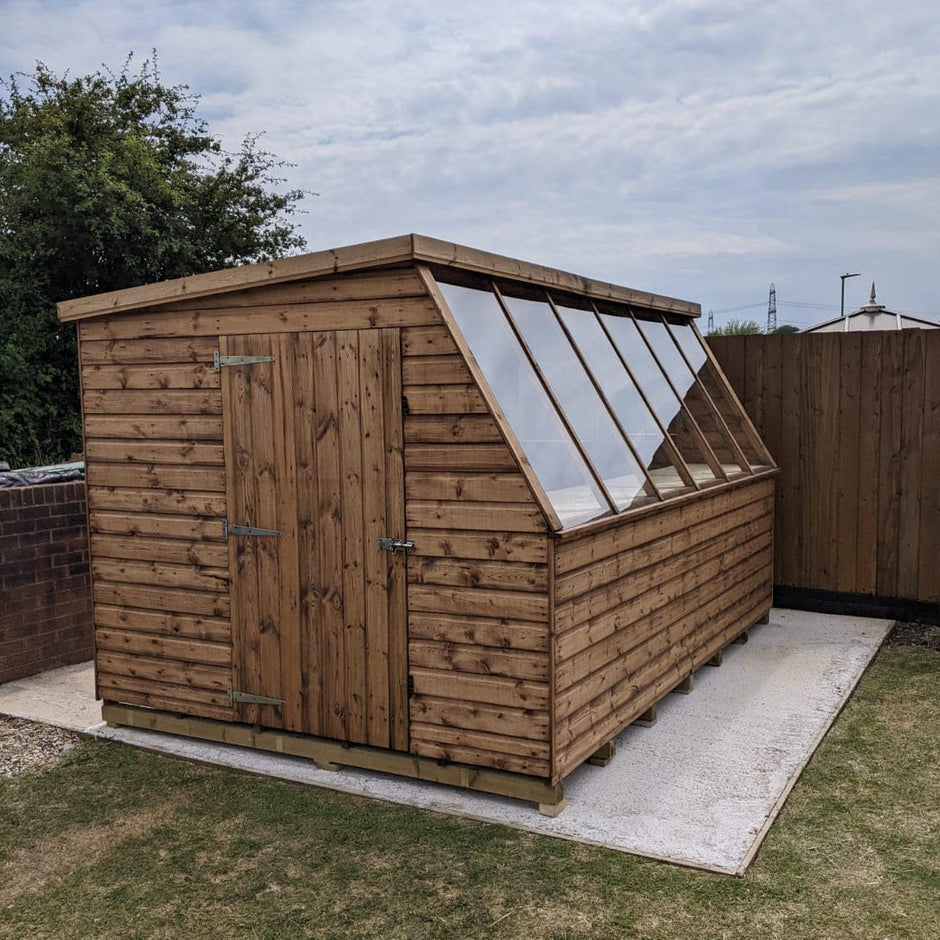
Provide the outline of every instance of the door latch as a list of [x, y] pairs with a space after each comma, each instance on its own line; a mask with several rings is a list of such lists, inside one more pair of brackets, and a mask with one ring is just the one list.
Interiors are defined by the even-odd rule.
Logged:
[[404, 540], [396, 538], [390, 538], [384, 537], [379, 539], [379, 548], [393, 554], [406, 553], [414, 549], [414, 542], [409, 540]]

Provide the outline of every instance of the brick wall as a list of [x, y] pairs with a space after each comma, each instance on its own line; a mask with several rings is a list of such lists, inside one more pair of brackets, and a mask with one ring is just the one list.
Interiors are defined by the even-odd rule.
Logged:
[[81, 481], [0, 489], [0, 683], [93, 658], [93, 619], [85, 509], [85, 484]]

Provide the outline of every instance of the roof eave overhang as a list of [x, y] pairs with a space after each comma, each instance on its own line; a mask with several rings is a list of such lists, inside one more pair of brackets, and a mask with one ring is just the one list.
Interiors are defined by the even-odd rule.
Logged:
[[699, 304], [637, 290], [584, 277], [567, 272], [415, 234], [409, 234], [386, 239], [280, 259], [64, 301], [57, 305], [59, 321], [68, 322], [128, 312], [208, 296], [288, 282], [410, 263], [423, 263], [560, 290], [598, 300], [604, 300], [687, 317], [699, 317], [702, 311]]

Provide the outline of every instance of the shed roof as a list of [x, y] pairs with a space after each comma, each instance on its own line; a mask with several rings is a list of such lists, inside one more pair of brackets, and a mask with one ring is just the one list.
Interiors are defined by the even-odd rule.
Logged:
[[58, 304], [58, 316], [63, 323], [169, 304], [173, 302], [286, 282], [410, 263], [421, 263], [521, 282], [600, 300], [622, 302], [657, 311], [697, 318], [702, 312], [699, 304], [634, 289], [416, 234], [409, 234], [391, 238], [285, 258], [64, 301]]

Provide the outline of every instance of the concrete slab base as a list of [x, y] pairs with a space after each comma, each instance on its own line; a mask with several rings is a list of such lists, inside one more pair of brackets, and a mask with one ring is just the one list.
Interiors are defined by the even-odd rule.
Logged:
[[[890, 621], [774, 609], [769, 624], [751, 630], [749, 644], [728, 647], [721, 668], [699, 670], [692, 695], [669, 695], [659, 704], [656, 728], [629, 727], [619, 738], [611, 762], [605, 767], [585, 765], [565, 780], [566, 810], [554, 818], [540, 815], [533, 806], [506, 799], [364, 771], [318, 769], [308, 761], [122, 728], [112, 730], [89, 721], [83, 729], [107, 738], [186, 757], [380, 799], [492, 822], [727, 874], [743, 874], [803, 769], [890, 629]], [[71, 717], [65, 704], [57, 721], [54, 714], [24, 714], [23, 697], [18, 712], [9, 711], [6, 687], [0, 687], [0, 711], [75, 728], [88, 719]], [[64, 685], [55, 679], [49, 697]]]
[[0, 685], [0, 714], [42, 722], [77, 731], [86, 731], [91, 728], [102, 725], [100, 701], [96, 701], [94, 693], [94, 664], [89, 662], [57, 668], [40, 674], [13, 681]]

